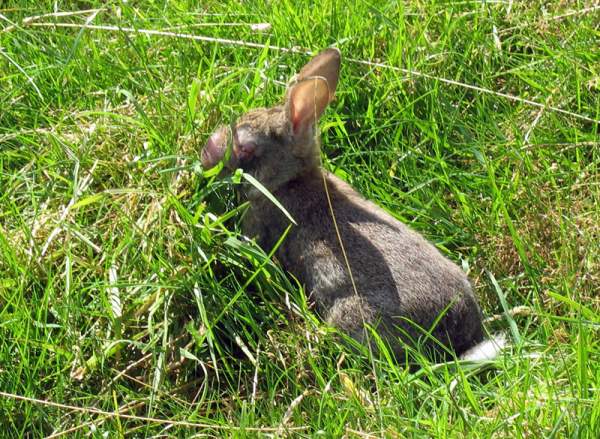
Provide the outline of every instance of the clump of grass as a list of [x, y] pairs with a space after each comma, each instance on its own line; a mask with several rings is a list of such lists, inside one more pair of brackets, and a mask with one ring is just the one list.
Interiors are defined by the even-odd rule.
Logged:
[[[567, 3], [459, 2], [353, 2], [350, 8], [333, 1], [282, 3], [278, 9], [262, 2], [169, 3], [168, 8], [154, 2], [116, 3], [88, 2], [89, 11], [55, 10], [54, 2], [14, 1], [5, 2], [0, 12], [0, 256], [0, 424], [10, 437], [109, 435], [182, 435], [429, 436], [596, 436], [599, 430], [598, 375], [600, 310], [598, 298], [600, 198], [598, 30], [598, 7]], [[493, 330], [512, 328], [513, 346], [488, 369], [424, 363], [419, 371], [347, 350], [313, 314], [301, 287], [272, 257], [238, 232], [244, 209], [232, 195], [237, 178], [220, 179], [198, 166], [198, 151], [213, 128], [252, 107], [270, 105], [280, 98], [286, 80], [306, 61], [305, 51], [314, 51], [335, 44], [346, 57], [337, 99], [322, 124], [324, 165], [437, 244], [440, 249], [468, 269]], [[193, 40], [180, 34], [199, 35], [219, 40]], [[141, 34], [136, 28], [162, 32]]]

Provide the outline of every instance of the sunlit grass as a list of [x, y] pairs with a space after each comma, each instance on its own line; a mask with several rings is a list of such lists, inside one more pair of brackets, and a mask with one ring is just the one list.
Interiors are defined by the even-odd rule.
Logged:
[[[52, 2], [9, 1], [0, 5], [0, 224], [0, 426], [8, 437], [115, 435], [295, 435], [335, 437], [473, 436], [596, 437], [600, 430], [599, 386], [600, 184], [599, 124], [600, 116], [600, 8], [579, 2], [338, 2], [327, 0], [319, 2], [114, 2], [87, 2], [85, 8], [101, 10], [59, 16]], [[245, 209], [232, 195], [239, 178], [219, 179], [199, 166], [199, 150], [214, 127], [256, 106], [269, 106], [282, 98], [286, 82], [312, 53], [332, 44], [340, 48], [345, 58], [337, 98], [322, 120], [324, 165], [436, 244], [447, 255], [468, 270], [492, 331], [507, 331], [512, 342], [508, 352], [487, 368], [423, 363], [418, 371], [346, 350], [312, 312], [300, 285], [262, 250], [239, 234], [239, 221]], [[193, 40], [179, 35], [141, 34], [116, 30], [114, 26], [202, 36], [245, 44]], [[77, 11], [77, 4], [58, 4], [59, 11]], [[101, 412], [45, 405], [42, 400]], [[133, 415], [140, 419], [110, 416], [106, 413]], [[76, 27], [50, 27], [53, 22]]]

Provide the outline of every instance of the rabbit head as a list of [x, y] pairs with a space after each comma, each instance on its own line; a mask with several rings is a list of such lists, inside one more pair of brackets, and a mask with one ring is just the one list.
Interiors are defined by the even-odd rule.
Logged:
[[316, 128], [319, 118], [333, 98], [338, 81], [341, 55], [337, 49], [327, 49], [316, 56], [301, 69], [294, 82], [288, 87], [284, 102], [271, 108], [260, 108], [249, 111], [230, 126], [220, 126], [208, 140], [201, 153], [201, 162], [204, 169], [211, 168], [223, 160], [225, 169], [229, 171], [240, 168], [257, 179], [270, 191], [274, 191], [283, 184], [319, 166], [319, 139]]

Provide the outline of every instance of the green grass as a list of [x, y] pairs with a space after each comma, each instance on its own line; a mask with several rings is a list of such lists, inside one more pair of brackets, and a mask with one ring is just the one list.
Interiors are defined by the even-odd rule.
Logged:
[[[431, 240], [451, 258], [467, 268], [487, 316], [499, 315], [489, 330], [512, 330], [512, 346], [490, 368], [473, 370], [465, 366], [425, 364], [417, 371], [343, 350], [332, 333], [312, 313], [300, 286], [261, 250], [238, 234], [243, 209], [232, 196], [235, 179], [221, 180], [199, 168], [199, 151], [212, 129], [253, 107], [273, 104], [281, 98], [287, 80], [309, 57], [298, 53], [165, 36], [80, 28], [92, 14], [23, 19], [52, 12], [102, 7], [103, 2], [7, 1], [0, 5], [0, 199], [0, 431], [7, 437], [38, 437], [63, 434], [69, 437], [217, 436], [430, 437], [597, 437], [600, 432], [600, 301], [598, 293], [600, 282], [600, 10], [589, 2], [370, 1], [110, 2], [88, 24], [166, 31], [314, 51], [336, 44], [345, 56], [337, 98], [322, 120], [324, 165]], [[521, 307], [514, 317], [502, 318], [503, 308]], [[404, 70], [363, 64], [349, 59], [378, 62]], [[270, 23], [269, 30], [252, 30], [250, 23]], [[72, 23], [77, 27], [49, 27], [43, 23]], [[45, 405], [43, 400], [85, 409]], [[476, 90], [447, 80], [481, 87]]]

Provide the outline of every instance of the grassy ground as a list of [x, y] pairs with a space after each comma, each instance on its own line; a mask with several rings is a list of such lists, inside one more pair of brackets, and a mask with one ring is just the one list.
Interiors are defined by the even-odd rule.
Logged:
[[[223, 436], [243, 436], [406, 437], [596, 437], [600, 432], [600, 300], [597, 293], [600, 283], [600, 8], [591, 1], [522, 2], [502, 1], [314, 1], [102, 2], [6, 1], [0, 4], [0, 279], [0, 429], [6, 437]], [[484, 371], [449, 365], [427, 365], [416, 373], [382, 359], [373, 360], [346, 352], [311, 311], [300, 287], [260, 250], [237, 234], [242, 207], [231, 196], [234, 180], [221, 181], [200, 169], [198, 152], [213, 128], [250, 108], [279, 101], [288, 78], [309, 58], [304, 54], [247, 46], [239, 42], [315, 51], [335, 44], [345, 55], [338, 96], [322, 123], [324, 165], [428, 238], [469, 272], [492, 329], [509, 331], [512, 345], [506, 354]], [[169, 35], [132, 33], [133, 28], [197, 35], [235, 41], [204, 41]], [[64, 17], [55, 12], [102, 8]], [[128, 29], [81, 27], [85, 24]]]

